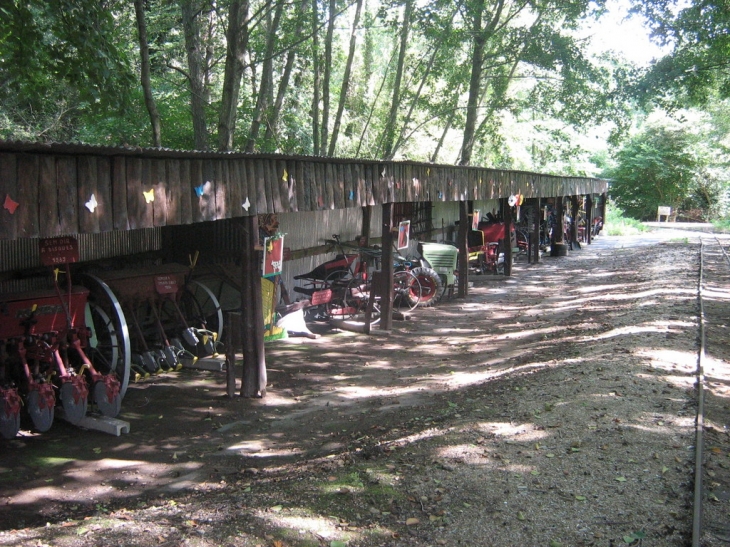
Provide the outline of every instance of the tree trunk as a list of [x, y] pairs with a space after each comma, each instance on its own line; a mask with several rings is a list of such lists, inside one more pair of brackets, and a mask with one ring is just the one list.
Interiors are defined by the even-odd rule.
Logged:
[[188, 65], [188, 77], [191, 95], [191, 110], [193, 126], [194, 146], [195, 150], [208, 150], [208, 134], [205, 113], [205, 71], [203, 65], [203, 53], [201, 48], [200, 31], [197, 12], [192, 0], [180, 0]]
[[460, 88], [458, 88], [455, 93], [452, 94], [451, 105], [451, 109], [447, 116], [446, 123], [440, 138], [430, 158], [430, 162], [435, 163], [437, 162], [438, 155], [442, 147], [448, 133], [452, 127], [456, 111], [456, 106], [458, 102], [458, 98], [460, 93]]
[[[367, 119], [363, 125], [360, 137], [358, 141], [355, 157], [360, 157], [361, 148], [365, 140], [365, 136], [369, 128], [370, 122], [375, 115], [378, 102], [383, 91], [387, 80], [388, 71], [386, 71], [381, 80], [381, 84], [375, 97], [374, 98], [369, 111]], [[388, 62], [388, 67], [391, 65]]]
[[249, 0], [232, 0], [229, 12], [228, 30], [226, 34], [227, 44], [224, 79], [219, 117], [218, 134], [218, 150], [227, 151], [233, 148], [237, 110], [237, 106], [244, 67], [245, 53], [248, 41], [248, 20]]
[[475, 5], [472, 30], [473, 34], [473, 49], [471, 63], [471, 73], [467, 106], [467, 114], [461, 151], [459, 165], [470, 165], [475, 138], [479, 100], [481, 93], [484, 55], [488, 36], [493, 31], [500, 19], [505, 0], [498, 0], [495, 7], [495, 12], [487, 26], [482, 29], [483, 19], [483, 12], [485, 8], [485, 0], [478, 0]]
[[284, 6], [284, 1], [278, 1], [273, 19], [270, 23], [267, 32], [267, 38], [264, 62], [263, 62], [258, 96], [245, 151], [250, 153], [254, 151], [255, 146], [261, 125], [268, 114], [271, 89], [273, 85], [272, 77], [273, 67], [273, 53]]
[[[292, 46], [288, 52], [283, 73], [278, 86], [277, 94], [266, 129], [265, 137], [265, 141], [269, 141], [277, 138], [278, 133], [277, 128], [278, 122], [288, 87], [297, 54], [297, 50]], [[299, 36], [302, 32], [304, 19], [301, 13], [297, 20], [296, 33]]]
[[311, 113], [312, 123], [313, 155], [317, 156], [320, 152], [319, 136], [319, 90], [320, 86], [319, 57], [319, 41], [318, 37], [319, 29], [319, 21], [317, 0], [312, 0], [312, 51], [313, 73], [313, 92]]
[[397, 115], [400, 108], [400, 92], [401, 88], [408, 42], [408, 38], [413, 5], [413, 0], [406, 0], [401, 31], [401, 38], [396, 72], [390, 111], [385, 131], [382, 158], [388, 160], [392, 159], [394, 150], [394, 145], [397, 119]]
[[412, 119], [413, 114], [421, 96], [424, 87], [430, 75], [437, 54], [439, 49], [439, 44], [436, 44], [433, 51], [426, 68], [421, 78], [418, 89], [414, 95], [407, 113], [402, 121], [401, 128], [399, 135], [392, 146], [391, 157], [395, 155], [399, 149], [407, 140], [406, 136], [408, 126]]
[[351, 32], [349, 52], [340, 93], [338, 108], [329, 145], [328, 156], [334, 156], [342, 117], [347, 97], [349, 86], [356, 45], [356, 34], [362, 8], [363, 0], [357, 0], [356, 7], [356, 11]]
[[336, 0], [329, 0], [329, 18], [325, 46], [325, 57], [324, 76], [322, 84], [322, 112], [321, 135], [320, 144], [322, 154], [327, 150], [328, 142], [329, 119], [330, 103], [330, 89], [332, 65], [332, 54], [333, 40], [336, 6]]
[[161, 129], [160, 118], [152, 92], [150, 77], [150, 62], [145, 15], [143, 4], [143, 0], [134, 0], [135, 9], [138, 32], [141, 61], [141, 81], [146, 107], [149, 115], [152, 128], [152, 142], [154, 147], [161, 147]]

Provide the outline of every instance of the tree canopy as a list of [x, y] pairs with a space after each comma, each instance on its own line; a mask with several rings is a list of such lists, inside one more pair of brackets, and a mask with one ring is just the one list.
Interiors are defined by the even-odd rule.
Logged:
[[669, 206], [682, 220], [703, 221], [713, 220], [726, 214], [728, 205], [727, 182], [728, 178], [727, 143], [717, 139], [712, 147], [708, 145], [727, 122], [727, 115], [711, 115], [687, 112], [694, 118], [684, 120], [681, 124], [667, 118], [648, 122], [642, 130], [627, 141], [616, 154], [616, 165], [605, 173], [611, 180], [609, 193], [615, 204], [629, 216], [641, 220], [653, 220], [656, 216], [658, 206]]
[[137, 0], [133, 4], [115, 0], [0, 0], [0, 138], [80, 140], [90, 143], [292, 153], [493, 164], [510, 168], [515, 160], [504, 148], [503, 116], [545, 115], [577, 128], [616, 117], [624, 106], [617, 98], [611, 67], [594, 65], [572, 32], [584, 17], [595, 16], [603, 1], [573, 0], [383, 0], [374, 3], [355, 0]]
[[635, 3], [634, 11], [643, 15], [651, 25], [653, 37], [661, 44], [672, 47], [670, 52], [655, 63], [639, 82], [638, 88], [641, 98], [645, 101], [657, 100], [665, 106], [705, 105], [716, 92], [722, 98], [730, 98], [730, 7], [727, 0], [694, 0], [680, 4], [675, 0], [643, 0]]

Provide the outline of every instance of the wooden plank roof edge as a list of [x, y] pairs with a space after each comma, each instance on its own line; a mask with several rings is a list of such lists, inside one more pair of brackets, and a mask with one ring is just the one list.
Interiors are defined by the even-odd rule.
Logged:
[[24, 141], [10, 141], [0, 139], [0, 153], [26, 153], [68, 155], [135, 156], [151, 158], [180, 159], [186, 158], [193, 159], [274, 159], [315, 162], [334, 162], [379, 165], [400, 164], [439, 168], [457, 168], [461, 170], [483, 170], [518, 176], [527, 176], [575, 181], [589, 181], [595, 183], [607, 183], [608, 181], [596, 177], [556, 175], [526, 171], [478, 166], [459, 166], [407, 160], [379, 160], [373, 159], [279, 154], [273, 153], [248, 153], [237, 151], [201, 151], [131, 146], [107, 146], [79, 143], [38, 142]]

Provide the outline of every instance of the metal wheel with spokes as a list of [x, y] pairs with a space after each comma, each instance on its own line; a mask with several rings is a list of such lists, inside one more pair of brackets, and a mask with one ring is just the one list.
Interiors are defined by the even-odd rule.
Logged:
[[350, 280], [345, 291], [345, 295], [344, 299], [346, 308], [351, 312], [349, 319], [360, 322], [364, 322], [366, 317], [367, 309], [371, 299], [373, 300], [370, 321], [370, 325], [377, 324], [380, 320], [381, 313], [380, 308], [380, 303], [372, 290], [372, 281], [359, 275]]
[[117, 298], [106, 283], [96, 276], [86, 273], [82, 278], [83, 284], [90, 290], [88, 302], [86, 308], [86, 326], [92, 330], [87, 351], [89, 359], [96, 370], [102, 374], [114, 374], [118, 380], [120, 385], [119, 397], [121, 401], [125, 395], [128, 387], [131, 367], [131, 350], [130, 335], [125, 316]]
[[[168, 339], [180, 339], [184, 349], [199, 357], [207, 356], [218, 352], [218, 345], [223, 332], [223, 312], [218, 300], [210, 289], [198, 281], [191, 281], [177, 294], [172, 294], [160, 301], [158, 312], [160, 321]], [[138, 312], [138, 320], [145, 334], [149, 333], [152, 339], [158, 339], [160, 335], [159, 330], [155, 324], [156, 320], [147, 301]]]
[[409, 270], [401, 270], [394, 273], [393, 279], [394, 301], [394, 306], [406, 308], [410, 311], [416, 308], [420, 302], [422, 289], [418, 277]]

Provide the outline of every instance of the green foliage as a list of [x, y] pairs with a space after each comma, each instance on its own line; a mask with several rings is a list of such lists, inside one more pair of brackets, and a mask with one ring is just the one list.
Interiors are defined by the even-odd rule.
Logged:
[[608, 201], [606, 211], [606, 218], [604, 224], [603, 232], [607, 235], [617, 236], [628, 235], [636, 235], [648, 230], [639, 220], [627, 217], [624, 214], [613, 202]]
[[[41, 0], [11, 0], [0, 5], [0, 103], [6, 118], [19, 122], [20, 126], [37, 133], [41, 127], [54, 133], [57, 129], [48, 127], [49, 121], [75, 114], [80, 110], [120, 110], [128, 104], [129, 93], [134, 78], [125, 47], [128, 43], [122, 36], [129, 34], [129, 20], [117, 12], [117, 2], [92, 0], [59, 0], [52, 2]], [[26, 113], [34, 113], [33, 119], [27, 118]]]
[[691, 152], [697, 139], [687, 131], [681, 128], [673, 128], [661, 125], [648, 126], [639, 134], [630, 139], [619, 151], [616, 158], [617, 165], [607, 173], [611, 181], [609, 192], [610, 196], [627, 215], [638, 220], [650, 220], [656, 217], [657, 206], [669, 206], [676, 210], [690, 199], [693, 189], [697, 188], [698, 174], [702, 166], [698, 157]]
[[661, 59], [647, 71], [637, 87], [638, 95], [646, 102], [654, 100], [671, 107], [706, 104], [715, 92], [725, 99], [730, 97], [730, 22], [730, 11], [726, 0], [691, 0], [678, 11], [674, 0], [636, 0], [634, 11], [641, 13], [651, 22], [655, 38], [662, 43], [673, 46], [671, 53]]
[[[586, 44], [570, 36], [583, 17], [599, 12], [605, 3], [585, 0], [505, 3], [501, 18], [493, 28], [486, 26], [498, 4], [495, 0], [423, 0], [414, 3], [395, 128], [389, 119], [405, 0], [384, 0], [366, 5], [358, 30], [355, 60], [336, 150], [337, 155], [379, 158], [383, 151], [386, 133], [394, 137], [395, 158], [456, 162], [465, 129], [472, 53], [476, 38], [469, 26], [478, 14], [483, 20], [484, 56], [474, 128], [472, 163], [502, 168], [541, 169], [564, 174], [591, 174], [582, 129], [591, 124], [610, 123], [620, 130], [630, 125], [626, 91], [631, 70], [615, 61], [594, 62], [587, 55]], [[117, 0], [3, 0], [0, 9], [0, 139], [82, 141], [97, 144], [150, 145], [150, 125], [140, 82], [140, 53], [133, 3]], [[249, 137], [262, 78], [272, 78], [255, 151], [313, 154], [312, 124], [314, 87], [312, 36], [312, 0], [250, 0], [248, 22], [233, 147], [243, 150]], [[194, 145], [191, 106], [192, 94], [180, 3], [163, 0], [144, 0], [144, 10], [149, 48], [151, 90], [161, 122], [162, 146], [190, 150]], [[202, 49], [203, 115], [210, 143], [216, 142], [227, 42], [228, 12], [231, 1], [195, 0], [194, 9]], [[355, 4], [338, 0], [332, 51], [329, 119], [331, 124], [343, 77]], [[317, 32], [322, 69], [330, 0], [317, 0], [320, 26]], [[272, 18], [278, 7], [283, 8], [281, 26], [275, 31], [271, 70], [263, 71]], [[294, 54], [290, 81], [285, 91], [281, 110], [274, 116], [273, 107], [290, 53]], [[530, 139], [505, 130], [506, 118], [532, 122], [519, 127], [533, 132]]]

